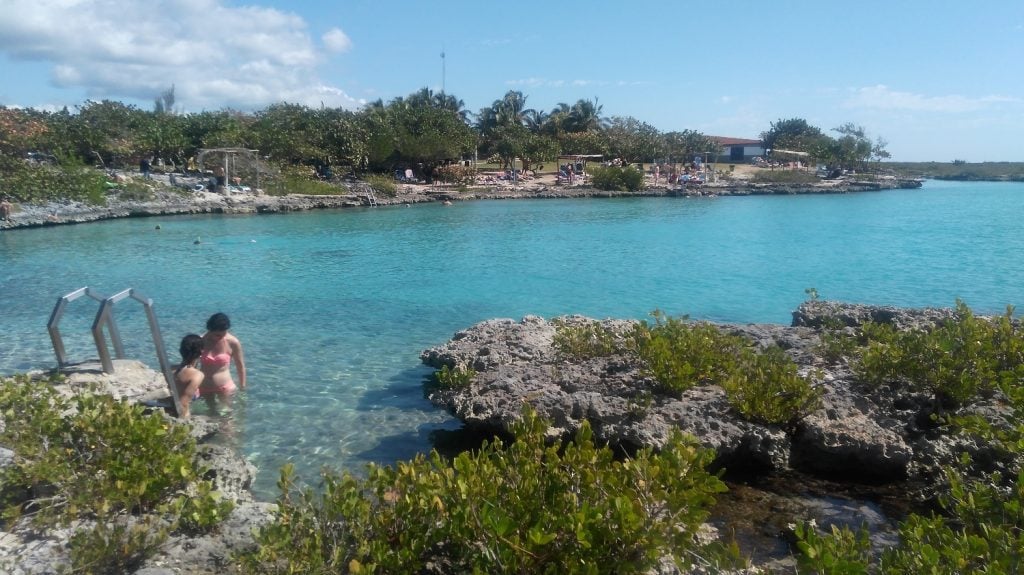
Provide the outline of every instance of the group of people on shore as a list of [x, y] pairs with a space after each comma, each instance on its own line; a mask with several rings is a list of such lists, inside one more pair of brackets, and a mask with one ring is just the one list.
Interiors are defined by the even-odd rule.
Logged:
[[[190, 418], [192, 401], [203, 398], [213, 413], [218, 411], [218, 404], [228, 407], [235, 392], [240, 389], [245, 389], [247, 384], [243, 349], [240, 340], [229, 332], [231, 325], [229, 317], [223, 313], [215, 313], [207, 321], [204, 335], [188, 334], [181, 340], [179, 349], [182, 360], [174, 372], [175, 385], [181, 407], [180, 418]], [[239, 380], [237, 386], [230, 371], [233, 363]]]

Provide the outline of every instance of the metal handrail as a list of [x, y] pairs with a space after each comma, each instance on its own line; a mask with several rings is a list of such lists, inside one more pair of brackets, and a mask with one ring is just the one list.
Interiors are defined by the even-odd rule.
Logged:
[[[84, 287], [73, 291], [59, 298], [52, 312], [47, 324], [47, 329], [54, 347], [59, 369], [63, 369], [68, 364], [66, 352], [59, 326], [60, 322], [69, 303], [83, 296], [87, 296], [99, 302], [103, 301], [107, 297], [90, 288]], [[108, 326], [110, 333], [117, 333], [116, 327]], [[114, 321], [111, 316], [110, 321]]]
[[125, 359], [125, 353], [123, 343], [113, 315], [114, 304], [128, 298], [133, 299], [143, 304], [147, 317], [154, 345], [159, 363], [177, 412], [181, 414], [182, 410], [173, 371], [167, 358], [165, 347], [153, 307], [153, 301], [134, 288], [130, 288], [109, 297], [105, 297], [88, 287], [83, 287], [59, 298], [48, 322], [48, 328], [58, 361], [58, 367], [62, 369], [68, 365], [67, 358], [59, 328], [59, 323], [68, 303], [85, 295], [100, 302], [100, 306], [92, 325], [91, 330], [104, 373], [114, 374], [115, 370], [102, 328], [106, 327], [117, 359]]

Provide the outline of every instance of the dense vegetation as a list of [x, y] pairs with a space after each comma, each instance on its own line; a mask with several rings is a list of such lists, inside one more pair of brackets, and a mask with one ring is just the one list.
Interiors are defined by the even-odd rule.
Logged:
[[154, 553], [170, 532], [201, 533], [215, 529], [233, 508], [233, 502], [220, 498], [196, 462], [196, 445], [187, 428], [156, 414], [146, 415], [142, 407], [88, 391], [68, 399], [50, 383], [34, 381], [23, 375], [0, 379], [0, 413], [3, 419], [0, 444], [14, 452], [12, 464], [0, 468], [0, 494], [4, 527], [21, 518], [28, 518], [36, 528], [74, 525], [70, 548], [71, 568], [78, 573], [120, 573], [132, 570]]
[[[645, 449], [626, 460], [595, 444], [586, 424], [571, 442], [551, 444], [546, 439], [547, 424], [527, 409], [509, 441], [498, 440], [449, 460], [435, 452], [387, 467], [371, 466], [362, 478], [325, 472], [321, 490], [300, 488], [290, 468], [283, 469], [278, 517], [258, 534], [260, 548], [238, 560], [247, 573], [642, 573], [667, 556], [681, 566], [697, 560], [711, 569], [736, 560], [735, 549], [700, 547], [693, 536], [723, 484], [703, 469], [713, 455], [678, 434], [658, 454]], [[929, 329], [899, 331], [877, 324], [842, 329], [837, 321], [824, 329], [821, 350], [831, 361], [847, 363], [864, 385], [929, 393], [940, 408], [932, 417], [948, 433], [974, 433], [1006, 456], [1005, 472], [980, 472], [968, 459], [947, 470], [948, 492], [931, 515], [910, 515], [900, 526], [900, 545], [884, 551], [872, 550], [867, 531], [833, 527], [826, 533], [811, 522], [792, 525], [801, 574], [1015, 573], [1024, 565], [1024, 473], [1019, 464], [1024, 443], [1024, 335], [1010, 308], [1000, 317], [980, 318], [959, 301], [952, 318]], [[78, 524], [70, 548], [73, 570], [84, 573], [127, 572], [141, 563], [171, 531], [198, 532], [214, 529], [231, 507], [219, 498], [194, 462], [195, 444], [184, 429], [134, 406], [90, 393], [67, 399], [45, 383], [17, 376], [0, 379], [1, 444], [14, 450], [14, 462], [0, 473], [5, 525], [26, 516], [37, 526]], [[553, 345], [568, 359], [635, 354], [659, 383], [658, 393], [676, 394], [694, 385], [721, 384], [738, 411], [768, 423], [793, 421], [817, 396], [777, 347], [755, 352], [751, 343], [706, 324], [654, 313], [654, 321], [616, 332], [597, 322], [559, 324]], [[1008, 427], [995, 428], [976, 417], [961, 417], [955, 407], [995, 394], [1015, 411]], [[470, 386], [474, 372], [442, 369], [436, 383], [448, 387]], [[761, 396], [803, 396], [806, 401], [766, 407], [759, 402]], [[156, 512], [172, 519], [169, 523], [152, 520]]]
[[712, 454], [677, 433], [658, 455], [647, 449], [626, 460], [617, 460], [610, 449], [596, 446], [586, 423], [568, 445], [551, 445], [544, 439], [548, 424], [527, 409], [510, 442], [485, 443], [478, 451], [462, 453], [449, 462], [435, 452], [392, 467], [370, 466], [366, 479], [325, 473], [322, 493], [296, 488], [290, 467], [282, 470], [279, 518], [259, 534], [260, 550], [244, 558], [245, 572], [255, 574], [318, 573], [550, 573], [554, 574], [645, 573], [666, 556], [685, 566], [698, 551], [694, 536], [723, 484], [704, 469]]
[[[901, 574], [1018, 573], [1024, 568], [1024, 470], [1019, 463], [1024, 455], [1024, 358], [1024, 331], [1009, 307], [1004, 315], [993, 318], [978, 318], [963, 302], [957, 302], [954, 317], [932, 328], [898, 332], [889, 325], [868, 323], [850, 333], [834, 324], [823, 339], [823, 352], [834, 361], [848, 361], [863, 382], [875, 386], [884, 384], [930, 394], [933, 398], [932, 425], [978, 435], [1008, 463], [1006, 472], [980, 472], [968, 457], [946, 471], [949, 492], [940, 499], [941, 508], [928, 516], [912, 515], [900, 525], [900, 545], [873, 556], [867, 531], [833, 527], [829, 533], [822, 533], [812, 524], [795, 525], [802, 572], [841, 575], [870, 574]], [[1009, 428], [997, 428], [978, 417], [959, 416], [955, 408], [997, 394], [1014, 410]]]
[[581, 359], [622, 354], [635, 358], [657, 383], [652, 392], [679, 397], [683, 392], [696, 386], [717, 385], [723, 388], [732, 407], [741, 415], [749, 420], [791, 428], [805, 415], [817, 408], [820, 394], [811, 379], [798, 375], [796, 363], [776, 346], [756, 351], [753, 342], [741, 337], [726, 334], [711, 324], [670, 317], [655, 310], [653, 323], [641, 321], [628, 333], [619, 336], [595, 321], [571, 326], [559, 321], [553, 345], [564, 357]]
[[[424, 90], [386, 102], [379, 100], [357, 110], [314, 108], [282, 102], [251, 113], [230, 110], [176, 113], [173, 88], [163, 95], [152, 112], [114, 101], [88, 101], [73, 110], [48, 111], [0, 107], [0, 188], [15, 201], [28, 202], [62, 198], [101, 201], [105, 178], [86, 167], [113, 169], [135, 168], [144, 159], [152, 159], [155, 170], [214, 170], [223, 160], [218, 156], [200, 157], [200, 150], [228, 147], [258, 150], [259, 160], [250, 160], [245, 173], [260, 174], [260, 184], [272, 194], [297, 187], [302, 193], [323, 193], [325, 188], [302, 183], [353, 173], [360, 176], [373, 173], [392, 177], [398, 170], [413, 169], [416, 179], [466, 184], [465, 174], [450, 168], [459, 160], [480, 158], [508, 169], [514, 167], [530, 170], [561, 155], [594, 154], [620, 159], [623, 165], [657, 162], [684, 163], [696, 156], [717, 156], [722, 150], [716, 140], [693, 130], [663, 132], [633, 117], [605, 116], [596, 99], [559, 104], [550, 111], [527, 108], [527, 96], [514, 90], [474, 114], [456, 96]], [[843, 135], [836, 140], [800, 119], [774, 123], [765, 140], [809, 153], [815, 159], [837, 165], [850, 166], [885, 156], [882, 141], [866, 147], [863, 129], [848, 125], [836, 129]], [[595, 182], [605, 189], [636, 189], [643, 178], [626, 169], [608, 172]], [[814, 133], [813, 143], [804, 136]]]

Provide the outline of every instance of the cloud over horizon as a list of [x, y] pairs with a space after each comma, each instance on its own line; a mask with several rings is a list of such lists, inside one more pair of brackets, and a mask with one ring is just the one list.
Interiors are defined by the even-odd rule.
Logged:
[[958, 113], [978, 111], [1000, 104], [1019, 103], [1021, 99], [995, 95], [973, 98], [957, 95], [930, 96], [893, 90], [887, 86], [879, 84], [854, 90], [852, 96], [846, 100], [845, 106], [851, 108], [865, 108], [946, 113]]
[[303, 19], [295, 14], [251, 5], [229, 6], [218, 0], [152, 0], [148, 2], [101, 0], [5, 0], [5, 16], [0, 21], [0, 51], [13, 60], [45, 62], [51, 66], [51, 82], [59, 87], [84, 89], [90, 98], [130, 98], [149, 102], [173, 85], [178, 104], [189, 111], [228, 107], [249, 110], [282, 101], [307, 105], [353, 108], [362, 104], [339, 87], [328, 85], [319, 78], [317, 69], [331, 53], [343, 53], [352, 49], [352, 42], [342, 30], [334, 27], [321, 37], [323, 49], [318, 50]]

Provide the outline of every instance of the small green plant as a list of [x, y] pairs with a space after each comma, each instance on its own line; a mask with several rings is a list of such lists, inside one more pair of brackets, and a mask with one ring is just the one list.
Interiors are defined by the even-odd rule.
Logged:
[[589, 320], [577, 325], [571, 325], [563, 319], [557, 319], [552, 322], [556, 328], [556, 332], [553, 338], [553, 347], [564, 357], [578, 359], [584, 359], [610, 356], [617, 352], [619, 345], [615, 334], [597, 321]]
[[122, 573], [149, 555], [166, 535], [166, 528], [157, 526], [156, 515], [165, 515], [176, 528], [196, 532], [208, 532], [227, 516], [234, 504], [221, 500], [195, 460], [195, 442], [186, 426], [174, 424], [158, 414], [147, 414], [140, 405], [119, 401], [92, 389], [68, 398], [55, 389], [51, 382], [34, 381], [23, 374], [0, 379], [0, 409], [4, 422], [0, 443], [14, 451], [14, 461], [0, 470], [0, 492], [3, 496], [4, 517], [8, 522], [27, 515], [37, 527], [71, 524], [80, 518], [95, 521], [96, 528], [77, 531], [70, 545], [74, 571], [88, 573]]
[[167, 531], [149, 522], [127, 525], [124, 518], [111, 521], [100, 520], [90, 529], [79, 529], [71, 537], [69, 547], [72, 573], [87, 575], [116, 575], [133, 572], [143, 565], [145, 561], [156, 553], [167, 537]]
[[374, 192], [376, 194], [387, 197], [392, 198], [396, 197], [398, 193], [398, 188], [393, 178], [379, 174], [369, 174], [364, 178], [367, 183]]
[[468, 388], [476, 374], [475, 369], [458, 367], [451, 368], [445, 365], [434, 374], [435, 382], [438, 388], [443, 389], [461, 389]]
[[546, 443], [547, 423], [527, 408], [510, 444], [486, 443], [476, 452], [464, 452], [449, 462], [435, 452], [391, 467], [369, 466], [365, 480], [325, 473], [322, 495], [307, 489], [297, 492], [291, 468], [282, 469], [278, 518], [260, 532], [258, 550], [241, 558], [244, 572], [252, 574], [316, 573], [557, 573], [562, 574], [645, 573], [666, 555], [685, 566], [695, 545], [693, 537], [724, 484], [703, 469], [713, 455], [691, 439], [676, 433], [659, 454], [643, 449], [631, 459], [617, 460], [609, 448], [595, 446], [589, 425], [584, 423], [574, 440], [563, 446]]
[[977, 317], [963, 302], [957, 301], [955, 316], [930, 330], [900, 331], [889, 325], [866, 324], [860, 327], [865, 345], [855, 366], [857, 375], [870, 384], [877, 385], [892, 381], [905, 381], [915, 389], [931, 393], [936, 398], [936, 409], [959, 407], [1002, 386], [1024, 381], [1024, 336], [1014, 322], [1012, 306], [1005, 314], [992, 320]]
[[724, 334], [711, 324], [689, 322], [684, 318], [674, 318], [656, 310], [651, 314], [656, 323], [652, 326], [646, 321], [640, 322], [629, 336], [630, 344], [643, 363], [647, 372], [657, 381], [659, 392], [677, 396], [688, 389], [699, 385], [720, 384], [734, 369], [741, 350], [750, 344], [741, 338]]
[[812, 287], [809, 287], [804, 289], [806, 296], [807, 294], [808, 301], [819, 301], [819, 294], [816, 288]]
[[233, 501], [214, 490], [212, 483], [208, 481], [202, 481], [191, 486], [186, 493], [175, 498], [166, 506], [165, 511], [177, 518], [176, 528], [181, 532], [191, 535], [201, 535], [215, 531], [234, 509], [235, 505]]
[[630, 399], [629, 406], [629, 414], [637, 420], [642, 420], [646, 418], [654, 402], [653, 394], [649, 391], [645, 390]]
[[820, 390], [814, 387], [808, 379], [798, 374], [796, 364], [778, 346], [772, 346], [759, 353], [745, 349], [737, 366], [726, 378], [722, 385], [732, 407], [748, 420], [791, 428], [802, 418], [820, 406]]
[[866, 575], [871, 572], [869, 568], [870, 560], [870, 542], [868, 529], [863, 526], [855, 532], [847, 527], [831, 526], [831, 533], [827, 535], [820, 534], [814, 520], [790, 526], [797, 540], [796, 544], [800, 553], [797, 557], [801, 573], [811, 573], [837, 575]]
[[846, 361], [857, 355], [859, 348], [857, 339], [853, 334], [849, 333], [844, 323], [835, 318], [826, 318], [823, 322], [819, 337], [819, 342], [814, 350], [830, 363], [834, 364]]

